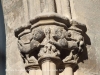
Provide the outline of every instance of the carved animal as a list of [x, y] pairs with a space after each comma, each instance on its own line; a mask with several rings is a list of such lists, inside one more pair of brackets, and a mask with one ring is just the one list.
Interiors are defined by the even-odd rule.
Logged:
[[[20, 48], [21, 53], [25, 53], [26, 54], [31, 50], [30, 45], [30, 38], [31, 40], [30, 35], [32, 34], [28, 33], [25, 33], [27, 34], [23, 34], [23, 35], [19, 37], [18, 44], [19, 50]], [[26, 38], [26, 36], [27, 36], [27, 37]]]
[[55, 32], [54, 36], [53, 37], [55, 41], [51, 41], [51, 39], [49, 42], [54, 45], [56, 46], [64, 49], [68, 47], [68, 40], [67, 42], [66, 38], [68, 35], [66, 30], [62, 28], [58, 28], [60, 29], [56, 29]]
[[71, 41], [75, 41], [78, 45], [79, 51], [82, 51], [84, 49], [82, 48], [84, 44], [84, 39], [81, 33], [74, 30], [68, 30], [68, 34], [69, 32], [71, 34], [70, 39]]
[[[25, 59], [26, 58], [29, 62], [32, 61], [31, 57], [29, 56], [31, 52], [35, 51], [36, 50], [36, 48], [39, 48], [41, 46], [41, 42], [43, 39], [45, 37], [44, 32], [42, 30], [36, 30], [36, 31], [34, 31], [34, 34], [32, 35], [31, 33], [29, 33], [22, 35], [23, 38], [20, 37], [20, 39], [18, 40], [18, 46], [22, 54], [22, 58], [24, 58]], [[30, 38], [30, 36], [32, 37]], [[26, 41], [27, 39], [28, 41]], [[23, 40], [24, 40], [24, 43]], [[34, 58], [33, 61], [34, 61]], [[26, 37], [27, 36], [27, 38]], [[32, 35], [32, 36], [31, 35]]]
[[75, 63], [76, 62], [77, 63], [78, 58], [79, 60], [78, 54], [83, 51], [83, 48], [82, 48], [84, 44], [84, 39], [80, 32], [78, 32], [74, 30], [68, 30], [68, 33], [70, 33], [70, 39], [69, 37], [70, 41], [68, 43], [68, 45], [69, 43], [68, 48], [72, 49], [71, 50], [70, 54], [66, 57], [65, 58], [63, 61], [66, 62], [70, 62]]

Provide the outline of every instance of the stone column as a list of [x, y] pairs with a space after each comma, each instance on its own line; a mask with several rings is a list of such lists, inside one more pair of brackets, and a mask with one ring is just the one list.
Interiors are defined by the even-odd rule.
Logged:
[[65, 67], [64, 75], [74, 75], [73, 69], [69, 66]]
[[45, 75], [56, 75], [56, 64], [50, 60], [44, 60], [41, 65], [42, 67], [42, 74]]
[[56, 11], [55, 7], [56, 9], [55, 4], [55, 0], [44, 0], [44, 7], [43, 12], [45, 13], [46, 12], [50, 12], [48, 13], [52, 12], [55, 12]]
[[61, 14], [66, 17], [70, 19], [71, 19], [72, 15], [71, 17], [71, 9], [70, 4], [70, 0], [54, 0], [56, 1], [56, 5], [57, 13]]
[[34, 17], [35, 16], [41, 13], [40, 0], [27, 0], [28, 4], [29, 17], [29, 20], [33, 19]]
[[[60, 58], [59, 57], [59, 51], [55, 51], [57, 50], [53, 51], [53, 48], [57, 49], [54, 47], [52, 46], [54, 45], [48, 44], [44, 47], [44, 48], [40, 50], [39, 56], [40, 58], [39, 59], [39, 63], [41, 67], [42, 70], [42, 74], [45, 75], [57, 75], [57, 68], [61, 62]], [[52, 47], [51, 48], [51, 49], [48, 48]], [[46, 52], [45, 53], [45, 51], [46, 51]], [[53, 52], [53, 53], [52, 54], [52, 52]]]
[[73, 68], [71, 64], [65, 64], [64, 75], [74, 75]]
[[36, 70], [32, 69], [34, 70], [30, 70], [29, 72], [29, 75], [36, 75]]

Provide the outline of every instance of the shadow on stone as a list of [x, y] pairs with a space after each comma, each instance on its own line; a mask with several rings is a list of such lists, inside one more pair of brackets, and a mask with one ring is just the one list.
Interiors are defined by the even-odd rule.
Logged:
[[89, 37], [86, 33], [82, 36], [84, 36], [84, 39], [85, 45], [83, 49], [83, 53], [80, 53], [80, 58], [78, 62], [79, 63], [80, 62], [84, 63], [84, 60], [88, 60], [88, 54], [86, 46], [89, 45], [91, 45], [91, 42]]
[[6, 41], [5, 28], [4, 19], [2, 7], [1, 2], [1, 0], [0, 1], [0, 75], [6, 75], [6, 70], [5, 72], [6, 68]]

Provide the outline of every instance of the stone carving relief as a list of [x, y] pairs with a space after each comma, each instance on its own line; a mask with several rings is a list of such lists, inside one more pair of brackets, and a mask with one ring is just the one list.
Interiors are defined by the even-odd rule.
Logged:
[[20, 27], [15, 30], [15, 35], [18, 39], [18, 47], [20, 51], [22, 57], [25, 64], [26, 71], [30, 72], [29, 71], [34, 68], [41, 68], [43, 69], [42, 65], [45, 60], [49, 60], [53, 62], [53, 63], [57, 63], [56, 66], [57, 68], [58, 66], [60, 70], [62, 65], [69, 65], [73, 68], [72, 69], [76, 66], [77, 66], [78, 61], [80, 57], [80, 53], [84, 52], [83, 51], [84, 45], [85, 47], [84, 40], [84, 33], [86, 32], [86, 28], [84, 24], [79, 23], [73, 20], [70, 20], [66, 17], [60, 15], [56, 13], [47, 13], [43, 14], [38, 15], [31, 20], [27, 25], [24, 25]]

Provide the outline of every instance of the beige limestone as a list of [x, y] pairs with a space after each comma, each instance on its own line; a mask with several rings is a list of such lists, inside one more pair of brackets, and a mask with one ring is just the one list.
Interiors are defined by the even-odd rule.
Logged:
[[[78, 22], [85, 23], [87, 27], [87, 35], [85, 35], [85, 40], [87, 51], [88, 52], [82, 55], [85, 57], [88, 55], [88, 60], [85, 60], [84, 63], [81, 63], [80, 62], [78, 71], [75, 72], [75, 75], [77, 75], [81, 73], [81, 75], [84, 73], [84, 75], [99, 75], [100, 66], [98, 66], [100, 63], [99, 47], [100, 43], [99, 42], [99, 29], [100, 19], [99, 17], [100, 13], [99, 8], [100, 10], [100, 1], [98, 0], [86, 0], [88, 1], [80, 0], [70, 0], [71, 11], [72, 19], [74, 19], [78, 21]], [[6, 53], [6, 58], [7, 69], [15, 69], [15, 68], [19, 70], [24, 69], [23, 63], [21, 57], [20, 58], [20, 53], [17, 46], [17, 40], [14, 36], [14, 30], [20, 26], [28, 20], [29, 11], [27, 9], [28, 6], [27, 5], [26, 1], [23, 0], [23, 2], [20, 0], [13, 0], [5, 1], [7, 0], [2, 0], [3, 10], [4, 8], [4, 13], [6, 28], [6, 38], [7, 42]], [[7, 75], [19, 75], [17, 74], [25, 75], [25, 73], [28, 74], [24, 71], [25, 72], [20, 71], [16, 72], [7, 71]], [[62, 11], [60, 7], [60, 6], [57, 7], [59, 14], [63, 15], [60, 12]], [[40, 8], [36, 8], [38, 9], [36, 10], [40, 12]], [[37, 71], [36, 75], [38, 73]], [[24, 4], [25, 2], [26, 4]], [[63, 9], [65, 9], [64, 7]], [[91, 45], [90, 43], [91, 41]], [[17, 56], [17, 60], [16, 58]], [[62, 72], [61, 74], [63, 74]], [[41, 10], [42, 12], [42, 9]]]

